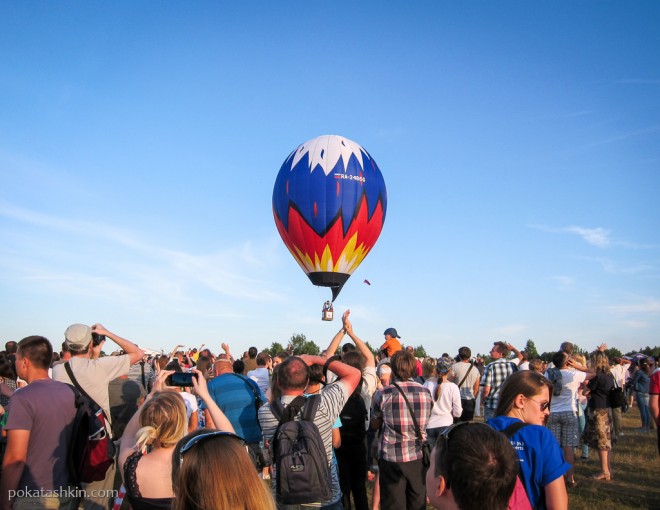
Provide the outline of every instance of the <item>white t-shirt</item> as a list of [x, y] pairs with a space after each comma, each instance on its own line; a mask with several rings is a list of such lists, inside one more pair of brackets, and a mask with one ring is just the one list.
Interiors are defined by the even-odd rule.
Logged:
[[448, 426], [452, 424], [454, 417], [460, 417], [462, 413], [461, 396], [460, 391], [457, 384], [448, 381], [444, 381], [441, 386], [440, 396], [435, 402], [427, 425], [427, 429], [432, 428]]
[[197, 398], [190, 393], [186, 391], [178, 393], [183, 398], [186, 408], [187, 414], [187, 418], [190, 419], [192, 413], [198, 410]]
[[[572, 369], [561, 369], [562, 379], [562, 390], [559, 396], [552, 396], [550, 412], [563, 412], [570, 411], [577, 412], [577, 401], [578, 397], [577, 392], [580, 385], [586, 378], [586, 373]], [[548, 375], [546, 371], [546, 379]]]
[[264, 394], [264, 395], [268, 392], [270, 383], [270, 375], [268, 369], [262, 366], [247, 372], [246, 376], [256, 382], [259, 387]]
[[620, 388], [623, 387], [625, 383], [627, 368], [622, 365], [618, 364], [611, 367], [611, 372]]

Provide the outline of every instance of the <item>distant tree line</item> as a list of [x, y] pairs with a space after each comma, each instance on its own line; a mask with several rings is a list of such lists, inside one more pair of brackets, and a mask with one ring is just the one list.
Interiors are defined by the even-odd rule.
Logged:
[[[304, 354], [319, 355], [322, 349], [312, 340], [308, 340], [304, 334], [297, 333], [292, 335], [288, 342], [286, 347], [282, 344], [278, 342], [273, 342], [267, 350], [271, 356], [275, 356], [279, 353], [285, 351], [297, 355]], [[541, 359], [549, 363], [556, 351], [543, 352], [539, 354], [532, 339], [528, 339], [523, 350], [528, 353], [528, 359]], [[647, 346], [636, 351], [632, 351], [625, 354], [627, 356], [639, 353], [657, 358], [660, 357], [660, 346], [653, 347]], [[617, 347], [610, 347], [605, 352], [609, 358], [615, 358], [625, 356]], [[424, 358], [428, 356], [424, 346], [420, 344], [414, 347], [414, 355], [419, 358]], [[590, 352], [574, 344], [574, 353], [583, 354], [588, 357]], [[485, 363], [492, 361], [488, 355], [482, 355], [478, 354], [477, 356], [482, 357]], [[366, 344], [375, 355], [379, 354], [378, 350], [366, 342]]]

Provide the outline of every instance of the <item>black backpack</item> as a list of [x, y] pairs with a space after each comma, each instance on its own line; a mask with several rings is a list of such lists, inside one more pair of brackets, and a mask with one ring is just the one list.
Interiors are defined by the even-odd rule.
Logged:
[[361, 395], [360, 386], [354, 392], [347, 400], [344, 407], [341, 412], [340, 417], [342, 425], [339, 430], [341, 436], [342, 446], [358, 443], [362, 441], [366, 436], [366, 429], [365, 427], [368, 415], [367, 409], [364, 400]]
[[[297, 396], [285, 410], [279, 400], [271, 402], [271, 410], [279, 422], [273, 438], [273, 451], [276, 470], [276, 493], [278, 502], [284, 504], [302, 504], [328, 501], [332, 496], [330, 470], [325, 447], [317, 427], [313, 422], [321, 397], [320, 395], [313, 395], [308, 398]], [[294, 420], [300, 414], [302, 419]]]
[[77, 486], [81, 484], [104, 480], [109, 467], [114, 463], [115, 453], [115, 447], [111, 437], [106, 428], [107, 418], [103, 410], [84, 390], [78, 383], [68, 362], [65, 362], [65, 369], [73, 385], [69, 385], [75, 394], [76, 415], [74, 422], [72, 438], [67, 460], [72, 483]]

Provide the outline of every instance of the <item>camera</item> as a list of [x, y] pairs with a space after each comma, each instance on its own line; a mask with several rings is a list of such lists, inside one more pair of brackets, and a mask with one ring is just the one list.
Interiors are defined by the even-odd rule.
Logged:
[[101, 344], [106, 339], [105, 335], [102, 335], [92, 332], [92, 342], [95, 347]]
[[184, 387], [193, 387], [193, 377], [196, 377], [196, 374], [192, 373], [180, 372], [175, 372], [166, 378], [166, 382], [165, 382], [167, 386]]

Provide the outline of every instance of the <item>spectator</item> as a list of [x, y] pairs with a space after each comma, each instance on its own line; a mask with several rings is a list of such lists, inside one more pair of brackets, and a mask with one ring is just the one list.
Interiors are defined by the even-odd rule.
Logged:
[[[96, 324], [91, 327], [81, 324], [72, 324], [65, 332], [65, 342], [71, 353], [72, 357], [68, 363], [78, 383], [85, 391], [103, 410], [107, 419], [108, 433], [111, 433], [111, 417], [108, 388], [110, 381], [122, 375], [128, 374], [131, 365], [141, 360], [144, 353], [137, 345], [111, 332], [100, 324]], [[108, 471], [104, 480], [82, 485], [86, 495], [83, 501], [84, 510], [106, 510], [110, 502], [109, 494], [113, 486], [116, 468], [114, 464]], [[106, 338], [113, 340], [126, 354], [118, 356], [109, 356], [99, 357]], [[73, 384], [66, 370], [67, 362], [53, 367], [53, 379], [69, 384]], [[98, 340], [93, 342], [93, 334]]]
[[147, 363], [147, 357], [146, 355], [137, 363], [132, 365], [129, 370], [128, 378], [139, 383], [145, 391], [145, 394], [149, 392], [153, 383], [155, 376], [151, 365]]
[[275, 504], [269, 491], [255, 471], [253, 463], [242, 439], [231, 432], [202, 429], [186, 436], [176, 446], [172, 460], [171, 477], [175, 495], [173, 510], [209, 510], [230, 509], [275, 510]]
[[660, 455], [660, 407], [659, 403], [660, 387], [660, 370], [655, 370], [651, 377], [649, 390], [650, 396], [649, 405], [651, 417], [656, 422], [657, 440], [658, 452]]
[[450, 369], [450, 365], [444, 361], [440, 361], [436, 367], [438, 380], [433, 389], [429, 388], [434, 399], [434, 403], [426, 429], [427, 435], [427, 440], [431, 447], [435, 446], [438, 436], [448, 427], [453, 424], [454, 418], [458, 418], [462, 415], [461, 397], [460, 390], [456, 384], [448, 380], [448, 376]]
[[[257, 412], [259, 405], [259, 401], [265, 402], [266, 398], [254, 381], [232, 371], [232, 363], [227, 353], [218, 355], [215, 365], [215, 376], [208, 384], [208, 390], [213, 400], [224, 413], [238, 435], [244, 439], [255, 457], [260, 459], [260, 464], [265, 464], [260, 445], [262, 434], [258, 419]], [[206, 411], [206, 419], [207, 427], [213, 428], [215, 425], [205, 405]], [[260, 465], [259, 470], [265, 466]]]
[[[303, 355], [288, 357], [278, 368], [279, 386], [282, 396], [277, 400], [263, 406], [259, 411], [259, 421], [261, 425], [265, 442], [270, 445], [279, 423], [272, 410], [273, 406], [283, 406], [283, 411], [289, 411], [289, 406], [294, 406], [292, 410], [298, 418], [306, 404], [303, 395], [309, 379], [308, 365], [321, 365], [330, 370], [339, 378], [321, 390], [319, 403], [313, 422], [318, 429], [326, 451], [326, 461], [330, 470], [332, 495], [330, 500], [315, 503], [322, 508], [333, 509], [341, 508], [341, 493], [336, 463], [333, 462], [332, 443], [332, 428], [335, 421], [339, 416], [347, 400], [359, 383], [361, 376], [359, 370], [340, 362], [334, 358], [328, 359], [318, 356]], [[272, 485], [276, 491], [278, 474], [276, 470]], [[278, 504], [278, 508], [286, 509], [286, 505]]]
[[[20, 340], [15, 356], [18, 375], [29, 384], [11, 396], [10, 410], [5, 428], [8, 436], [7, 447], [3, 462], [0, 484], [0, 508], [7, 510], [13, 506], [23, 508], [57, 508], [74, 510], [77, 506], [77, 499], [66, 495], [71, 481], [67, 461], [67, 453], [70, 448], [76, 410], [74, 392], [64, 384], [51, 379], [48, 374], [53, 352], [50, 342], [42, 336], [31, 336]], [[35, 494], [18, 500], [10, 499], [9, 491], [31, 491]]]
[[327, 359], [331, 359], [331, 353], [335, 352], [342, 338], [347, 334], [354, 344], [345, 344], [349, 349], [342, 348], [342, 362], [361, 371], [362, 377], [358, 385], [342, 410], [341, 416], [342, 426], [340, 430], [341, 440], [341, 446], [336, 451], [339, 467], [340, 484], [342, 491], [342, 505], [345, 510], [351, 510], [351, 493], [357, 510], [367, 510], [368, 504], [366, 485], [367, 474], [369, 463], [367, 431], [369, 427], [369, 412], [378, 381], [376, 374], [375, 359], [372, 352], [356, 334], [349, 318], [351, 310], [347, 310], [342, 317], [343, 327], [335, 336], [327, 350]]
[[241, 375], [243, 375], [245, 371], [245, 365], [243, 360], [234, 360], [232, 366], [233, 373]]
[[529, 354], [527, 350], [523, 350], [525, 351], [521, 351], [522, 357], [522, 359], [518, 367], [519, 370], [529, 370]]
[[[522, 358], [521, 354], [513, 345], [502, 342], [495, 342], [490, 352], [490, 354], [494, 361], [486, 366], [480, 383], [483, 388], [482, 394], [482, 398], [484, 406], [484, 416], [485, 420], [492, 419], [495, 415], [495, 409], [497, 408], [499, 391], [501, 386], [507, 377], [517, 370], [517, 366]], [[507, 359], [510, 350], [516, 354], [516, 358], [510, 361]]]
[[529, 362], [529, 370], [535, 371], [539, 373], [543, 374], [545, 373], [544, 368], [544, 364], [542, 360], [540, 359], [534, 359]]
[[434, 357], [426, 357], [422, 363], [422, 380], [421, 384], [426, 386], [428, 382], [429, 383], [437, 383], [436, 371], [437, 361]]
[[[397, 351], [391, 359], [391, 367], [394, 376], [399, 382], [386, 387], [375, 395], [372, 406], [372, 426], [378, 430], [382, 427], [379, 452], [379, 481], [381, 504], [382, 510], [424, 509], [426, 500], [424, 483], [426, 471], [423, 461], [423, 452], [418, 435], [418, 431], [424, 441], [433, 401], [428, 389], [411, 380], [415, 375], [416, 371], [414, 356], [405, 351]], [[408, 401], [414, 415], [409, 411]]]
[[247, 376], [247, 373], [256, 369], [258, 365], [256, 360], [258, 351], [256, 347], [250, 347], [248, 350], [248, 357], [243, 359], [244, 368], [242, 374]]
[[485, 424], [461, 422], [446, 429], [442, 434], [431, 455], [431, 464], [426, 477], [426, 493], [433, 507], [439, 510], [470, 510], [484, 508], [491, 510], [504, 510], [508, 508], [509, 500], [515, 488], [518, 471], [518, 460], [515, 452], [504, 435], [497, 432]]
[[273, 369], [278, 365], [285, 361], [290, 355], [288, 351], [282, 351], [273, 357]]
[[386, 357], [391, 358], [395, 352], [402, 350], [401, 343], [397, 340], [401, 338], [398, 334], [395, 328], [390, 327], [384, 331], [384, 336], [385, 340], [384, 344], [379, 349], [386, 352]]
[[[190, 387], [167, 386], [167, 379], [164, 384], [167, 389], [178, 392], [184, 401], [186, 408], [188, 423], [188, 431], [196, 430], [199, 421], [198, 418], [199, 411], [197, 399], [190, 391]], [[173, 373], [183, 373], [183, 369], [175, 360], [167, 364], [165, 371]]]
[[504, 431], [515, 425], [520, 428], [514, 433], [506, 433], [515, 449], [520, 462], [521, 477], [531, 504], [532, 508], [568, 509], [568, 497], [563, 476], [571, 467], [564, 459], [559, 445], [550, 430], [544, 426], [549, 410], [552, 387], [548, 380], [539, 373], [529, 370], [515, 372], [502, 384], [495, 417], [487, 423], [497, 430]]
[[594, 377], [595, 373], [589, 372], [587, 367], [571, 360], [565, 352], [559, 351], [553, 357], [554, 368], [559, 370], [561, 375], [561, 388], [559, 394], [554, 392], [549, 414], [548, 427], [551, 431], [562, 448], [565, 460], [572, 466], [565, 475], [566, 483], [569, 487], [576, 487], [574, 475], [574, 450], [580, 443], [577, 401], [577, 393], [581, 383]]
[[471, 361], [471, 349], [467, 347], [461, 347], [458, 352], [458, 361], [453, 364], [449, 380], [457, 384], [460, 390], [462, 413], [458, 421], [469, 421], [473, 420], [476, 403], [475, 399], [478, 394], [480, 379], [480, 375], [478, 371]]
[[[625, 388], [626, 374], [627, 370], [624, 364], [628, 361], [618, 357], [613, 359], [613, 363], [610, 369], [616, 383], [619, 388]], [[615, 440], [624, 435], [622, 428], [621, 419], [622, 412], [624, 412], [628, 409], [623, 409], [620, 407], [612, 408], [613, 437]]]
[[[589, 447], [582, 439], [586, 423], [586, 415], [588, 407], [588, 402], [587, 398], [584, 394], [584, 390], [586, 387], [586, 379], [580, 385], [577, 396], [578, 402], [577, 401], [579, 428], [579, 434], [581, 445], [581, 459], [585, 461], [589, 459]], [[585, 356], [581, 354], [571, 354], [571, 359], [583, 366], [587, 366], [587, 364]]]
[[112, 436], [115, 441], [120, 440], [126, 426], [129, 421], [137, 411], [147, 394], [141, 384], [133, 380], [129, 379], [128, 375], [123, 375], [111, 381], [108, 388], [112, 427]]
[[[187, 433], [187, 417], [185, 404], [179, 393], [172, 391], [161, 391], [165, 386], [165, 380], [174, 371], [162, 371], [156, 380], [153, 389], [142, 408], [131, 419], [125, 430], [119, 453], [119, 466], [126, 488], [126, 497], [133, 510], [165, 510], [171, 508], [174, 495], [172, 484], [172, 457], [176, 444]], [[195, 369], [193, 383], [197, 394], [207, 403], [216, 423], [225, 430], [232, 431], [232, 426], [213, 402], [207, 390], [205, 381], [201, 373]]]
[[416, 374], [415, 380], [421, 384], [425, 383], [422, 377], [422, 365], [421, 361], [415, 357], [415, 355], [413, 346], [407, 346], [405, 350], [414, 356], [415, 358], [416, 366]]
[[633, 388], [635, 392], [635, 398], [640, 412], [641, 422], [641, 426], [640, 430], [643, 432], [647, 432], [651, 430], [651, 419], [649, 409], [649, 390], [651, 370], [648, 361], [645, 359], [640, 359], [638, 363], [638, 368], [631, 382]]
[[269, 369], [272, 369], [272, 360], [270, 355], [267, 351], [263, 351], [256, 356], [256, 369], [247, 372], [247, 377], [255, 381], [263, 393], [266, 394], [269, 388], [269, 382], [270, 374]]
[[601, 464], [601, 472], [593, 478], [600, 480], [611, 480], [610, 452], [612, 444], [609, 393], [614, 384], [614, 380], [610, 373], [609, 362], [605, 353], [599, 350], [592, 355], [590, 368], [596, 372], [596, 376], [590, 380], [587, 386], [589, 392], [588, 397], [588, 415], [584, 433], [583, 440], [592, 448], [598, 449], [599, 457]]

